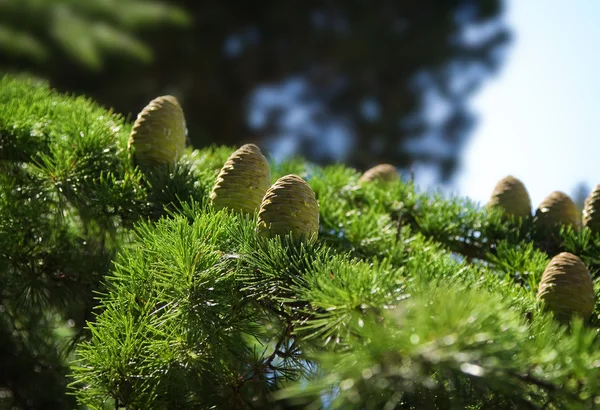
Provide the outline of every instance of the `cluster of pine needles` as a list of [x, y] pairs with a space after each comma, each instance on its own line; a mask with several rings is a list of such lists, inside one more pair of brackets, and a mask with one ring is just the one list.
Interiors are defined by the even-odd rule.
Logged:
[[16, 407], [68, 408], [76, 403], [89, 408], [226, 409], [266, 408], [395, 409], [587, 409], [600, 405], [600, 321], [597, 307], [589, 320], [576, 317], [566, 323], [556, 320], [536, 297], [541, 277], [552, 257], [563, 251], [579, 256], [595, 279], [600, 271], [600, 235], [589, 230], [557, 225], [550, 250], [531, 220], [507, 216], [500, 210], [484, 208], [468, 199], [421, 191], [405, 179], [362, 183], [360, 172], [342, 165], [319, 167], [298, 159], [269, 164], [272, 181], [290, 173], [302, 177], [314, 192], [319, 205], [318, 239], [299, 242], [291, 236], [266, 237], [257, 233], [257, 215], [214, 209], [209, 198], [219, 171], [235, 147], [186, 148], [173, 168], [147, 176], [131, 164], [126, 145], [133, 125], [85, 98], [59, 94], [41, 83], [6, 77], [0, 79], [0, 354], [0, 399]]

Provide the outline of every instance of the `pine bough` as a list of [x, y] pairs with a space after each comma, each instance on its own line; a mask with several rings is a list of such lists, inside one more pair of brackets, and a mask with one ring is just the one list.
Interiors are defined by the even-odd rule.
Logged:
[[238, 193], [222, 184], [214, 190], [216, 179], [236, 172], [220, 170], [236, 149], [227, 147], [185, 148], [173, 166], [148, 172], [134, 166], [127, 149], [132, 123], [84, 98], [58, 94], [40, 82], [3, 77], [0, 86], [0, 404], [18, 408], [237, 409], [255, 408], [404, 409], [587, 409], [600, 405], [600, 351], [598, 309], [590, 317], [559, 320], [536, 297], [541, 276], [553, 255], [569, 251], [580, 258], [594, 278], [600, 270], [600, 236], [588, 228], [576, 229], [571, 225], [542, 233], [531, 218], [516, 218], [495, 209], [484, 209], [468, 200], [417, 191], [412, 182], [394, 178], [362, 178], [357, 171], [340, 165], [317, 167], [297, 159], [269, 165], [271, 182], [293, 173], [308, 183], [318, 202], [318, 235], [264, 235], [257, 229], [259, 205], [252, 195], [243, 212], [211, 204], [211, 192], [224, 204]]

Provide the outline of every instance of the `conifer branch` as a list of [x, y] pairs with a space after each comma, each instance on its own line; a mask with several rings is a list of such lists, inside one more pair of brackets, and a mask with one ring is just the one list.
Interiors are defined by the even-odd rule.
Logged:
[[[71, 388], [80, 404], [99, 410], [110, 399], [117, 408], [242, 408], [278, 406], [302, 399], [319, 404], [325, 396], [331, 409], [405, 408], [451, 404], [481, 408], [585, 408], [600, 392], [600, 348], [597, 336], [599, 311], [588, 323], [573, 322], [569, 329], [555, 322], [536, 299], [537, 286], [552, 255], [530, 221], [508, 220], [465, 199], [417, 192], [412, 184], [396, 180], [387, 185], [359, 183], [359, 173], [342, 165], [315, 167], [295, 160], [271, 167], [272, 175], [312, 172], [308, 181], [319, 202], [319, 240], [301, 245], [285, 238], [263, 239], [256, 234], [257, 217], [214, 210], [209, 197], [218, 173], [234, 147], [210, 147], [199, 151], [187, 150], [170, 173], [140, 174], [124, 153], [131, 124], [87, 100], [59, 94], [43, 85], [3, 77], [0, 81], [0, 145], [0, 170], [0, 223], [0, 279], [5, 320], [0, 322], [0, 335], [8, 344], [22, 346], [29, 368], [48, 362], [56, 369], [72, 364]], [[600, 273], [600, 234], [563, 228], [554, 234], [552, 248], [577, 253], [593, 275]], [[0, 360], [0, 383], [10, 386], [15, 401], [20, 406], [39, 380], [54, 380], [57, 391], [64, 387], [64, 373], [52, 369], [28, 382], [5, 380], [4, 361]], [[76, 407], [70, 396], [47, 408]], [[76, 345], [74, 363], [68, 347]]]

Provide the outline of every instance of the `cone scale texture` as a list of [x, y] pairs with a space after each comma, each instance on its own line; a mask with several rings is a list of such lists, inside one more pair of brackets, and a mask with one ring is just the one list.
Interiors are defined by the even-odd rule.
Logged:
[[270, 172], [268, 162], [256, 145], [252, 144], [245, 144], [232, 154], [225, 163], [217, 177], [216, 182], [210, 195], [211, 203], [215, 209], [227, 208], [246, 213], [254, 213], [260, 206], [263, 198], [270, 185]]
[[168, 166], [171, 170], [185, 148], [186, 138], [186, 125], [183, 111], [176, 98], [172, 96], [162, 96], [154, 99], [139, 113], [131, 132], [128, 143], [128, 148], [134, 164], [144, 169], [163, 166]]
[[497, 182], [487, 206], [489, 208], [499, 208], [504, 210], [505, 215], [509, 215], [522, 218], [531, 217], [532, 209], [530, 197], [523, 183], [518, 179], [512, 176], [508, 176]]
[[317, 201], [314, 193], [310, 187], [303, 179], [296, 175], [291, 174], [280, 178], [270, 187], [263, 198], [258, 217], [257, 231], [265, 237], [285, 236], [291, 233], [294, 239], [309, 239], [318, 235], [319, 223], [319, 210]]
[[378, 181], [383, 182], [389, 182], [394, 181], [399, 179], [399, 176], [396, 167], [390, 164], [380, 164], [364, 172], [364, 174], [359, 178], [359, 182], [362, 183]]
[[584, 208], [582, 213], [583, 225], [589, 228], [592, 232], [596, 233], [600, 233], [600, 185], [599, 183], [586, 199], [584, 203]]
[[545, 198], [540, 204], [536, 212], [536, 223], [539, 228], [551, 228], [560, 225], [570, 225], [576, 229], [580, 229], [579, 214], [577, 207], [570, 197], [564, 193], [559, 191], [555, 191]]
[[537, 298], [544, 302], [545, 308], [553, 312], [559, 320], [569, 320], [573, 314], [578, 315], [585, 319], [589, 318], [594, 310], [595, 300], [592, 278], [588, 270], [579, 257], [567, 252], [563, 252], [555, 256], [548, 264], [542, 276], [538, 289]]

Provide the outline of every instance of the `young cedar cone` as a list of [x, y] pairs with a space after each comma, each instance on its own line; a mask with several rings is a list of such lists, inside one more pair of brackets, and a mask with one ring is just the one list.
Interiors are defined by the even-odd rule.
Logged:
[[186, 125], [183, 111], [175, 97], [171, 96], [162, 96], [154, 99], [138, 114], [128, 141], [128, 150], [134, 164], [144, 169], [149, 169], [159, 166], [168, 166], [171, 170], [186, 146]]
[[595, 300], [592, 278], [586, 267], [579, 257], [567, 252], [563, 252], [557, 255], [550, 261], [545, 270], [538, 288], [537, 298], [543, 301], [546, 308], [554, 313], [559, 320], [569, 320], [573, 314], [579, 315], [585, 319], [589, 318], [594, 310]]
[[487, 206], [489, 208], [498, 208], [504, 210], [504, 214], [522, 218], [530, 217], [532, 210], [530, 197], [523, 183], [518, 179], [512, 176], [508, 176], [497, 182]]
[[586, 199], [584, 203], [584, 208], [582, 213], [583, 221], [583, 225], [589, 228], [592, 232], [596, 233], [600, 233], [600, 185], [599, 183]]
[[377, 181], [388, 182], [398, 180], [399, 176], [396, 167], [390, 164], [382, 164], [375, 166], [364, 172], [364, 173], [359, 179], [360, 183]]
[[257, 228], [259, 232], [266, 237], [283, 236], [291, 234], [294, 239], [309, 239], [318, 235], [319, 221], [319, 213], [318, 204], [314, 193], [310, 187], [303, 179], [296, 175], [290, 174], [280, 178], [269, 188], [264, 197], [258, 215], [258, 223]]
[[536, 225], [540, 228], [551, 228], [557, 225], [570, 225], [577, 230], [580, 227], [579, 214], [577, 207], [570, 197], [564, 193], [559, 191], [555, 191], [545, 198], [540, 204], [536, 212]]
[[262, 199], [270, 185], [270, 172], [268, 162], [256, 145], [252, 144], [245, 144], [232, 154], [225, 163], [217, 177], [216, 182], [210, 195], [211, 202], [216, 209], [228, 208], [246, 213], [252, 213], [260, 207]]

